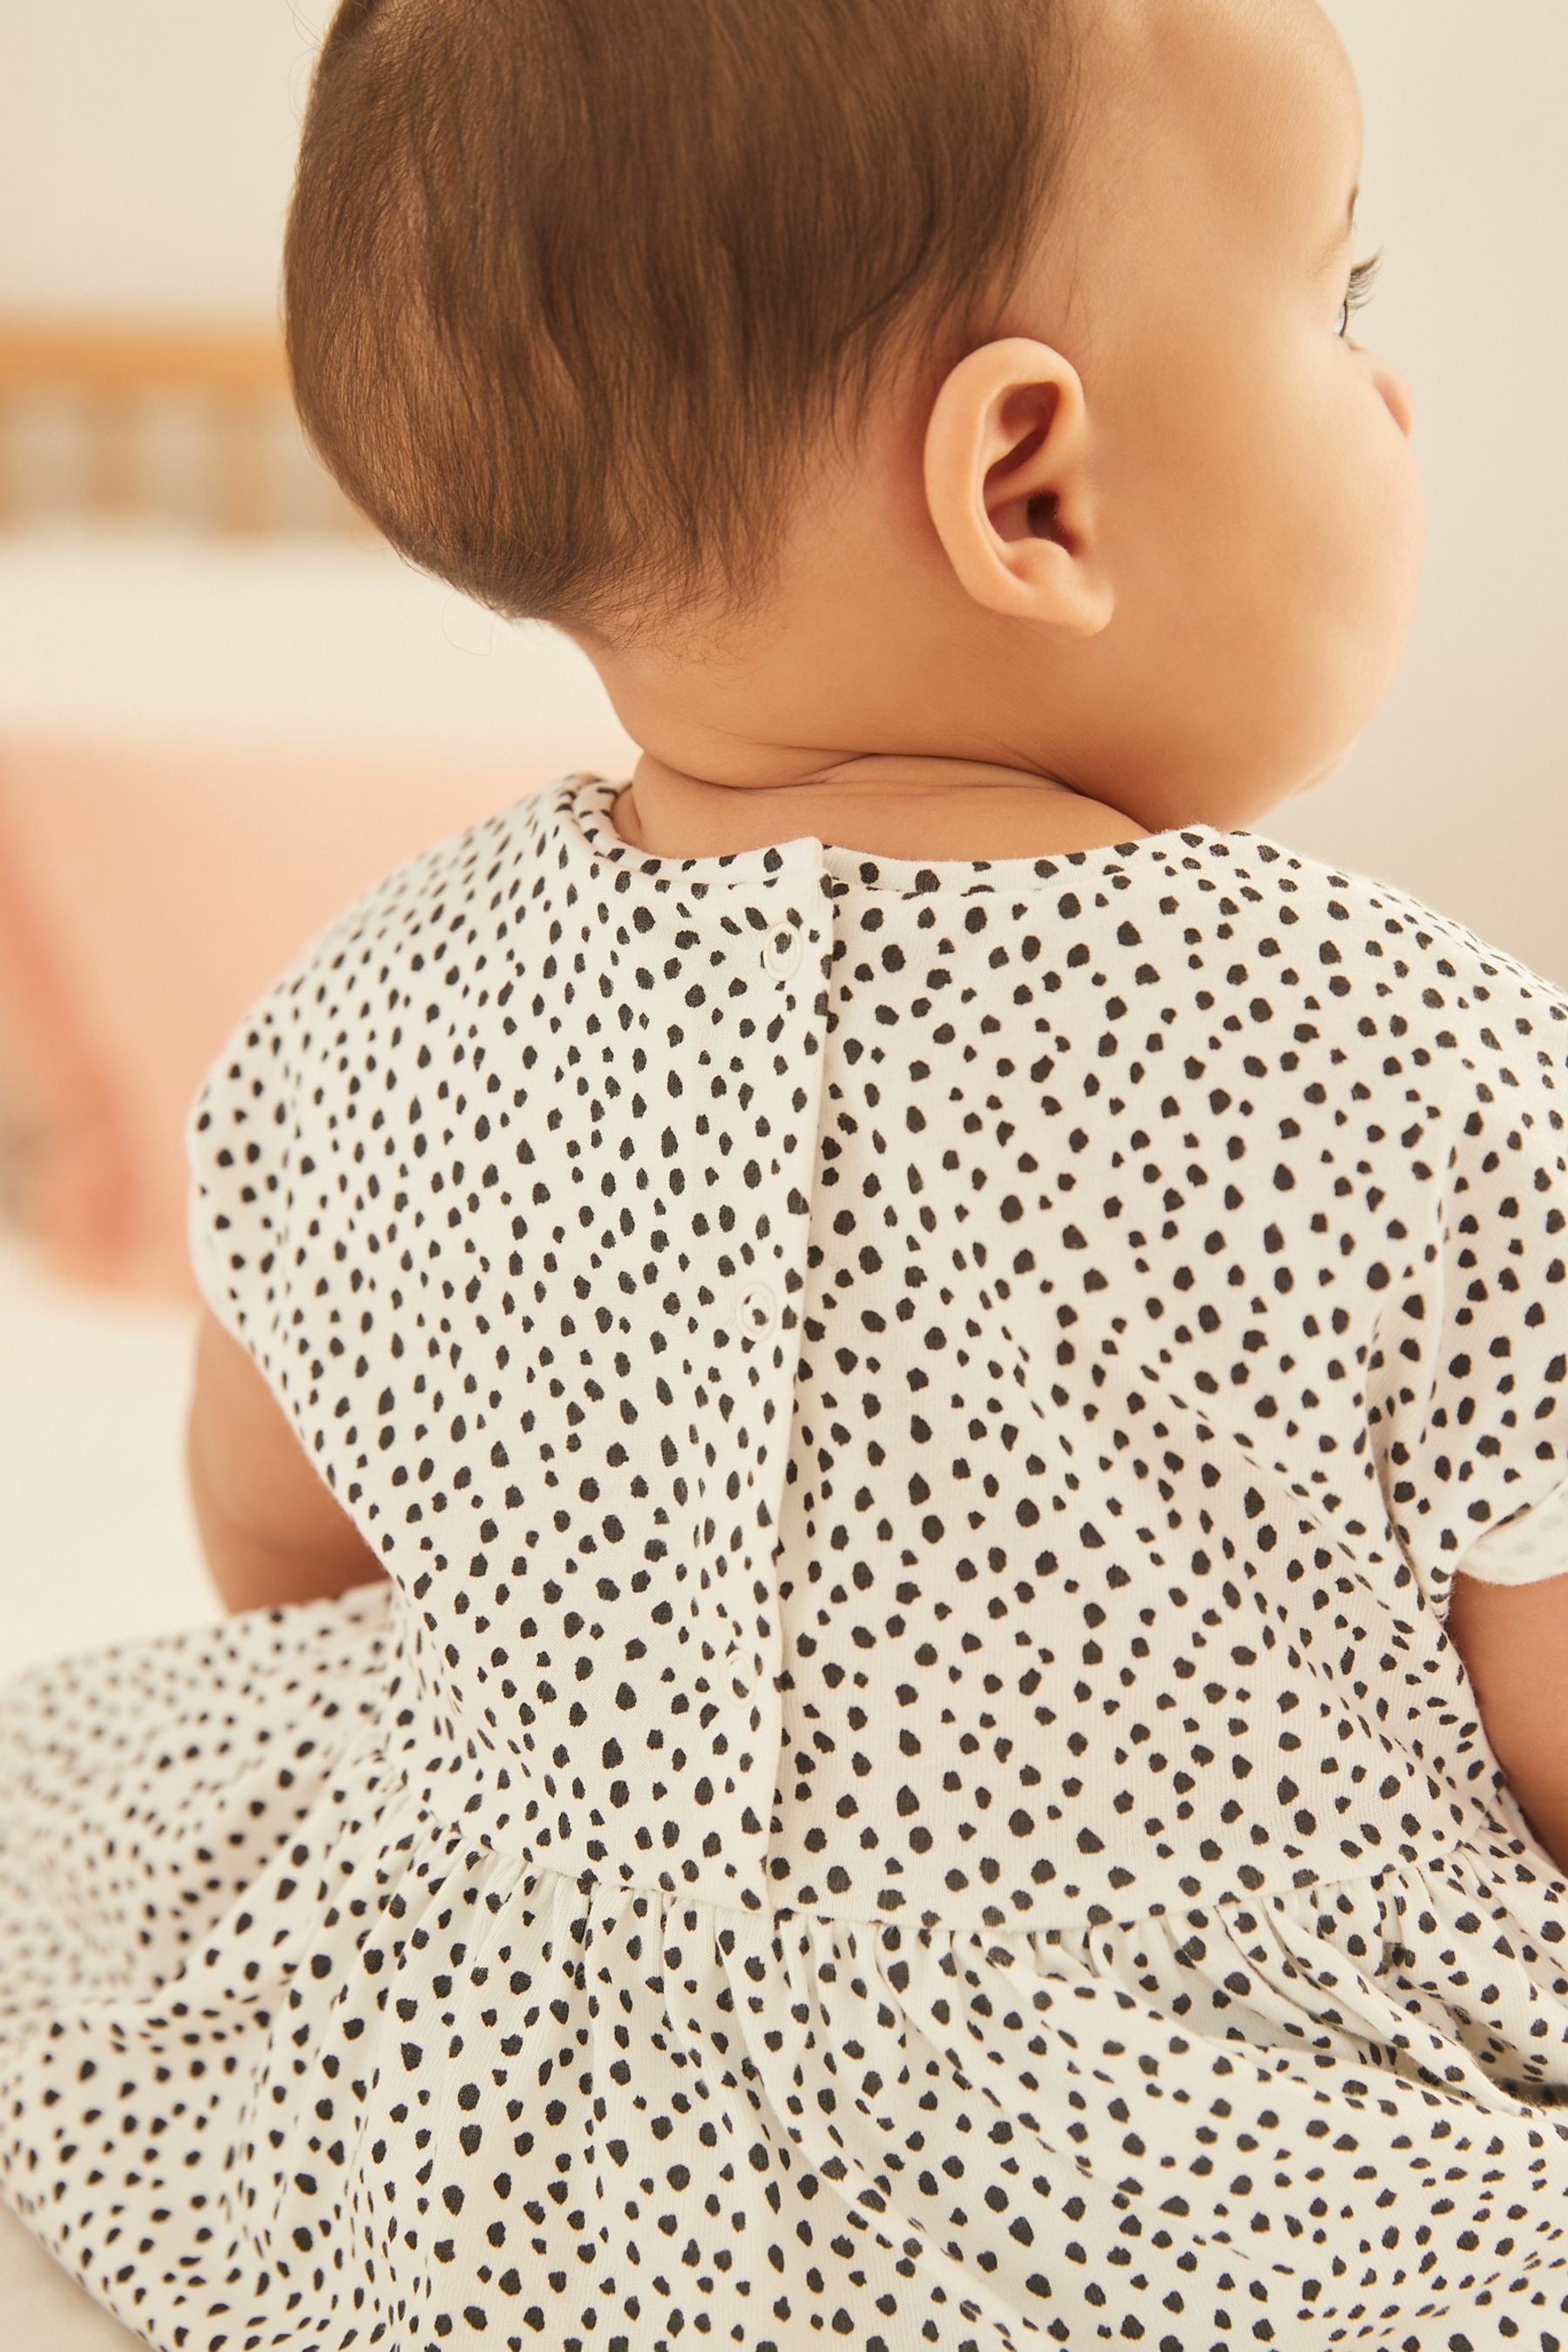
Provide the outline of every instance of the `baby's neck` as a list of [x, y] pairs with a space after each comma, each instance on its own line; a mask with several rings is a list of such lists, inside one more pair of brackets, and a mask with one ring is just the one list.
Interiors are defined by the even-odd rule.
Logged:
[[738, 854], [807, 835], [876, 856], [947, 860], [1016, 858], [1062, 855], [1146, 837], [1146, 829], [1114, 807], [1079, 793], [1057, 779], [998, 766], [952, 760], [874, 756], [852, 761], [797, 782], [766, 785], [724, 783], [679, 772], [645, 751], [627, 788], [612, 804], [612, 822], [623, 839], [649, 855], [679, 858]]

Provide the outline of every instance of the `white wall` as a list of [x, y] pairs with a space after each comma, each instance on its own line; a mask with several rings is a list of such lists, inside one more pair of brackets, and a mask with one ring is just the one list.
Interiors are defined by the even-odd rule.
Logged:
[[[1415, 444], [1427, 488], [1428, 541], [1423, 603], [1400, 677], [1341, 776], [1259, 826], [1309, 851], [1398, 882], [1567, 984], [1568, 677], [1562, 549], [1568, 544], [1568, 436], [1561, 425], [1568, 385], [1568, 12], [1560, 0], [1516, 0], [1484, 13], [1469, 0], [1327, 0], [1361, 80], [1368, 133], [1358, 256], [1386, 247], [1380, 286], [1357, 327], [1403, 368], [1419, 404]], [[0, 0], [0, 307], [155, 309], [277, 316], [279, 241], [310, 61], [331, 0]]]
[[1568, 10], [1557, 0], [1515, 0], [1491, 10], [1465, 0], [1327, 0], [1360, 82], [1367, 137], [1355, 257], [1386, 249], [1374, 298], [1356, 320], [1357, 339], [1384, 352], [1409, 380], [1417, 408], [1414, 444], [1426, 490], [1427, 538], [1422, 602], [1399, 678], [1340, 777], [1268, 823], [1295, 845], [1400, 883], [1563, 984], [1568, 984]]
[[216, 315], [241, 320], [278, 316], [279, 253], [300, 124], [317, 36], [331, 12], [324, 0], [0, 0], [0, 309]]

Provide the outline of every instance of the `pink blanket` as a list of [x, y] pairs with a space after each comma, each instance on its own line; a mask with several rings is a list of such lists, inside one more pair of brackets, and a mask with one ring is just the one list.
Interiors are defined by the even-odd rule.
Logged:
[[0, 1213], [32, 1236], [49, 1271], [73, 1282], [193, 1303], [197, 1296], [186, 1261], [184, 1124], [199, 1081], [237, 1020], [302, 946], [365, 888], [421, 849], [552, 780], [511, 760], [358, 757], [215, 744], [153, 749], [47, 739], [0, 742]]

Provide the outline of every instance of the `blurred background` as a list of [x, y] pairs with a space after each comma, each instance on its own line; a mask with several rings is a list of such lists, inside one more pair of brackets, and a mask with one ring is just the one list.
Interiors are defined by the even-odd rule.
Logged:
[[[309, 70], [330, 0], [142, 0], [132, 9], [103, 0], [0, 1], [0, 1466], [5, 1514], [0, 1668], [216, 1616], [185, 1497], [182, 1454], [196, 1299], [185, 1261], [183, 1121], [200, 1078], [242, 1013], [296, 951], [354, 896], [421, 847], [576, 769], [622, 778], [636, 758], [585, 659], [548, 629], [512, 628], [401, 562], [351, 513], [305, 448], [288, 404], [277, 316], [279, 244]], [[1556, 0], [1519, 0], [1483, 17], [1459, 0], [1328, 0], [1359, 75], [1369, 131], [1356, 257], [1386, 249], [1376, 296], [1356, 328], [1411, 380], [1429, 516], [1424, 603], [1398, 682], [1339, 778], [1257, 829], [1415, 892], [1560, 985], [1568, 983], [1565, 599], [1568, 233], [1568, 14]]]

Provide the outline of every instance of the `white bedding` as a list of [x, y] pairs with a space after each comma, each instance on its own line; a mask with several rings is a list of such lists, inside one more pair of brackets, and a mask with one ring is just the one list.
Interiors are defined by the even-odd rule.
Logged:
[[7, 731], [145, 740], [225, 736], [349, 747], [449, 748], [457, 753], [521, 752], [530, 772], [548, 777], [582, 768], [628, 775], [637, 756], [590, 663], [563, 635], [538, 624], [511, 625], [402, 562], [380, 541], [302, 533], [228, 541], [162, 521], [109, 529], [58, 520], [0, 531], [0, 747]]

